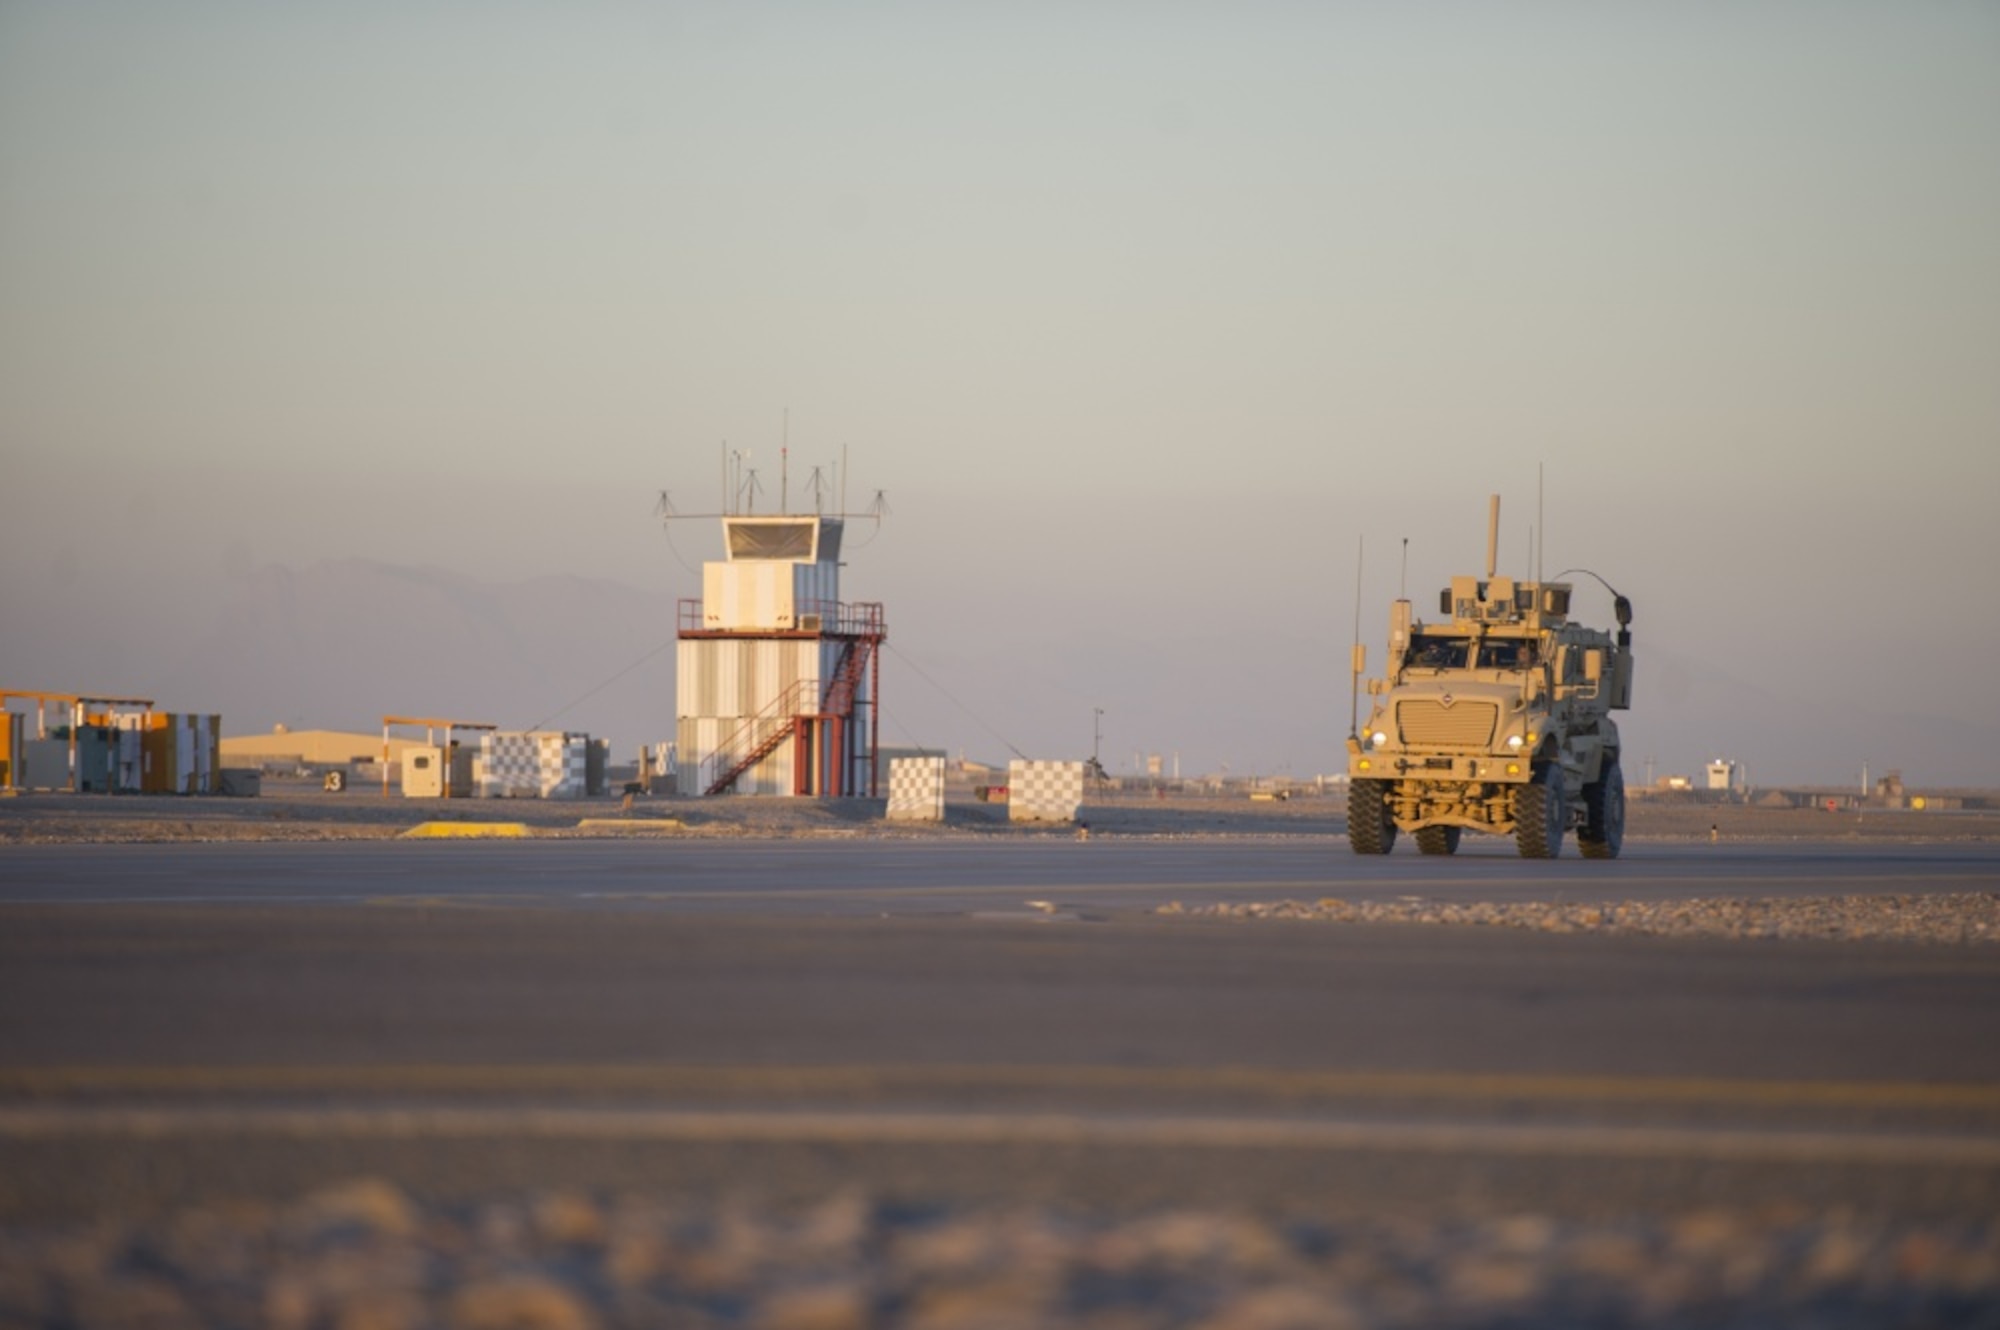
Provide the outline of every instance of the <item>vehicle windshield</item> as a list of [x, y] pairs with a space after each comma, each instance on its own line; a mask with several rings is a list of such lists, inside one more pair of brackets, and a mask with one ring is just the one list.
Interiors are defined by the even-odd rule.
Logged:
[[1471, 639], [1464, 637], [1421, 634], [1412, 638], [1405, 664], [1410, 668], [1429, 669], [1462, 668], [1467, 664]]
[[1484, 667], [1509, 670], [1530, 668], [1537, 663], [1536, 643], [1531, 640], [1522, 639], [1488, 638], [1480, 648], [1480, 662]]

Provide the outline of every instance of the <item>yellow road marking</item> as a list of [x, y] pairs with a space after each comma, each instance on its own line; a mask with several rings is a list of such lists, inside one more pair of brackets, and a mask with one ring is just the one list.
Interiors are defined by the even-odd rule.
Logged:
[[465, 838], [523, 838], [529, 836], [529, 828], [524, 823], [431, 821], [416, 825], [401, 833], [401, 838], [417, 839], [428, 838], [460, 839]]

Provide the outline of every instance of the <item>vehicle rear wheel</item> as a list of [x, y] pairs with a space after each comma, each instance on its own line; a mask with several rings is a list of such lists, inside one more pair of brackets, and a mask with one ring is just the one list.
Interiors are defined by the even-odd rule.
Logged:
[[[1560, 856], [1567, 811], [1563, 788], [1559, 783], [1538, 783], [1516, 787], [1516, 818], [1515, 837], [1520, 857], [1535, 859], [1554, 859]], [[1554, 779], [1559, 782], [1561, 778], [1558, 773]]]
[[1390, 812], [1388, 781], [1361, 779], [1350, 782], [1348, 801], [1348, 835], [1353, 853], [1365, 855], [1389, 854], [1395, 842], [1397, 831]]
[[1585, 827], [1578, 832], [1578, 849], [1585, 858], [1612, 859], [1620, 855], [1625, 822], [1625, 792], [1621, 766], [1614, 755], [1606, 763], [1598, 780], [1586, 786], [1583, 792], [1586, 814]]
[[1420, 852], [1426, 855], [1454, 855], [1461, 840], [1462, 828], [1455, 826], [1429, 826], [1418, 829], [1413, 835]]

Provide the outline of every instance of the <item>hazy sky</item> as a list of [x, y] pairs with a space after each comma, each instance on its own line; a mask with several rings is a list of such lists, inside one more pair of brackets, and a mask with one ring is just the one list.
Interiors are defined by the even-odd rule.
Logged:
[[[1941, 781], [2000, 784], [1994, 745], [1933, 750], [1936, 729], [2000, 739], [2000, 632], [1990, 594], [2000, 537], [2000, 7], [1990, 3], [1578, 4], [107, 4], [0, 2], [0, 686], [144, 688], [175, 704], [149, 644], [200, 630], [258, 567], [363, 556], [506, 581], [557, 572], [618, 581], [667, 597], [700, 593], [684, 567], [718, 552], [706, 526], [663, 537], [649, 510], [664, 487], [684, 511], [716, 506], [720, 444], [750, 450], [773, 498], [786, 409], [796, 479], [850, 449], [854, 505], [886, 488], [894, 516], [846, 570], [846, 594], [889, 606], [888, 741], [1075, 756], [1104, 706], [1106, 758], [1178, 750], [1190, 769], [1340, 770], [1357, 538], [1368, 540], [1363, 630], [1377, 662], [1405, 536], [1417, 603], [1483, 559], [1485, 495], [1504, 493], [1503, 563], [1524, 572], [1539, 464], [1546, 467], [1547, 571], [1588, 565], [1635, 600], [1641, 659], [1627, 746], [1677, 770], [1732, 750], [1770, 777], [1846, 779], [1864, 760]], [[1704, 703], [1741, 683], [1769, 692], [1752, 727]], [[633, 740], [671, 719], [671, 672], [662, 668], [659, 714], [638, 717]], [[1844, 749], [1824, 732], [1863, 712], [1878, 722]]]

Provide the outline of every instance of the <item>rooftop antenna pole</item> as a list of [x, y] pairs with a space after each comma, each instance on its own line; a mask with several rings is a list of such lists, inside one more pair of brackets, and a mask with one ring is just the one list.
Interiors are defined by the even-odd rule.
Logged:
[[[1407, 600], [1407, 561], [1409, 538], [1405, 536], [1402, 540], [1402, 554], [1401, 577], [1399, 585], [1399, 598]], [[1358, 606], [1359, 595], [1357, 591], [1357, 608]]]
[[1497, 493], [1490, 496], [1489, 503], [1489, 528], [1486, 563], [1486, 576], [1489, 580], [1496, 576], [1498, 529], [1500, 506], [1500, 497]]
[[840, 516], [844, 519], [847, 515], [848, 452], [847, 445], [843, 443], [840, 473]]
[[1357, 538], [1357, 566], [1353, 640], [1351, 660], [1350, 713], [1350, 738], [1358, 738], [1358, 694], [1360, 678], [1365, 668], [1365, 650], [1361, 641], [1361, 607], [1363, 570], [1365, 558], [1365, 535]]
[[1542, 556], [1545, 544], [1544, 483], [1545, 462], [1538, 462], [1537, 522], [1534, 549], [1535, 554], [1534, 563], [1535, 580], [1540, 583], [1543, 569]]
[[729, 453], [726, 438], [721, 445], [721, 474], [720, 472], [722, 509], [725, 513], [729, 511], [730, 486], [729, 481]]
[[783, 415], [783, 422], [781, 428], [781, 514], [788, 514], [788, 454], [789, 408], [785, 407]]

